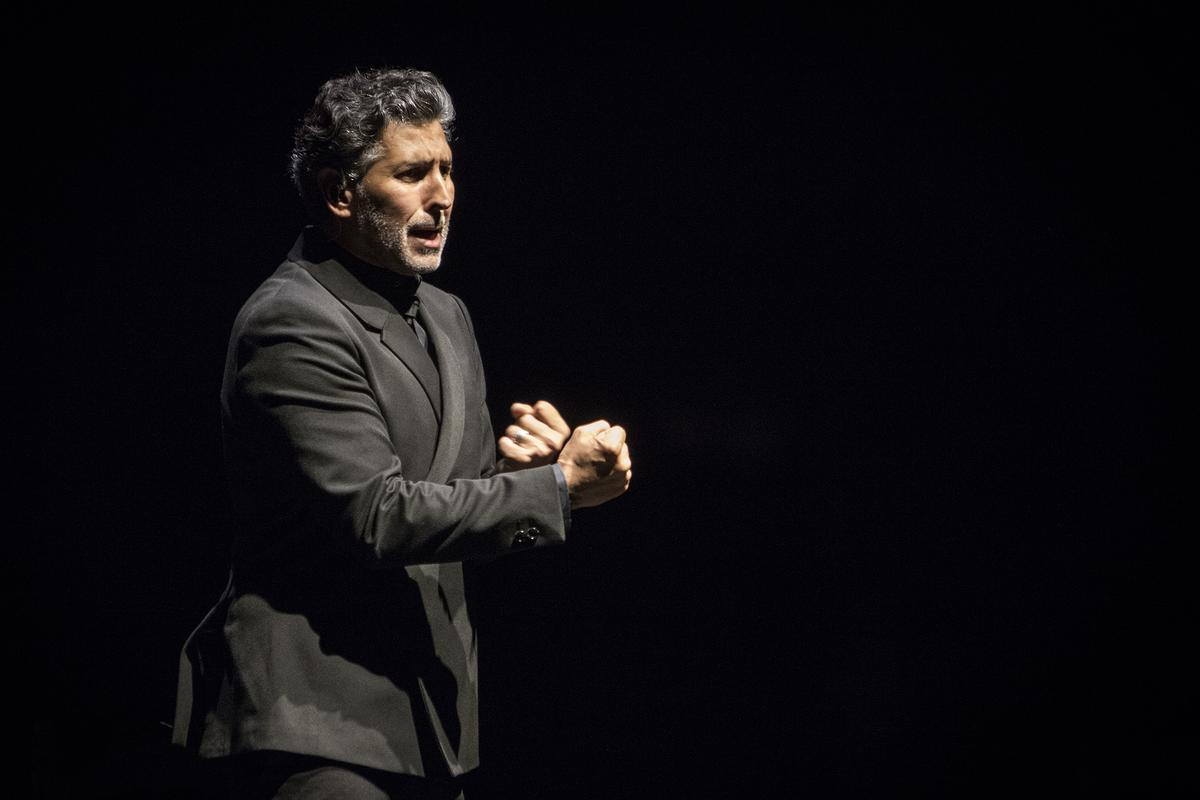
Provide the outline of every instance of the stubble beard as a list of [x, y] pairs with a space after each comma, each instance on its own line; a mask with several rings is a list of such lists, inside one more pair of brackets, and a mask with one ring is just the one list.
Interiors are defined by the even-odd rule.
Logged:
[[407, 225], [399, 224], [368, 196], [365, 200], [362, 214], [364, 233], [387, 258], [389, 268], [411, 275], [424, 276], [433, 273], [439, 268], [442, 254], [448, 237], [449, 221], [444, 216], [441, 221], [441, 244], [435, 248], [416, 247], [410, 240]]

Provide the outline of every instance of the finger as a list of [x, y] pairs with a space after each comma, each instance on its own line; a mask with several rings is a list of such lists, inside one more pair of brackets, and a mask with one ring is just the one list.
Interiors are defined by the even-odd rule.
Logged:
[[565, 442], [565, 436], [539, 419], [531, 415], [525, 415], [517, 420], [518, 424], [523, 427], [531, 434], [542, 440], [555, 450], [560, 450]]
[[575, 429], [575, 433], [582, 432], [596, 438], [611, 427], [607, 421], [602, 419], [579, 426]]
[[603, 446], [610, 452], [615, 453], [619, 453], [621, 448], [624, 444], [626, 436], [626, 430], [621, 426], [617, 425], [610, 428], [601, 435], [597, 437]]
[[632, 466], [631, 456], [627, 445], [623, 445], [613, 467], [614, 471], [621, 472], [625, 472], [630, 470]]
[[543, 456], [553, 452], [550, 446], [535, 435], [517, 425], [511, 425], [506, 428], [506, 436], [516, 445], [534, 454]]
[[532, 415], [536, 412], [534, 406], [525, 403], [515, 402], [510, 407], [510, 412], [513, 418], [517, 419], [522, 416], [527, 415]]
[[501, 436], [498, 441], [498, 448], [503, 456], [511, 462], [523, 464], [529, 463], [532, 459], [532, 455], [529, 451], [517, 444], [507, 436]]
[[519, 426], [515, 425], [510, 425], [505, 429], [504, 436], [511, 441], [514, 445], [523, 449], [527, 449], [533, 438], [529, 433]]
[[543, 400], [538, 400], [534, 405], [534, 415], [558, 432], [565, 436], [569, 434], [571, 429], [554, 405], [547, 401]]

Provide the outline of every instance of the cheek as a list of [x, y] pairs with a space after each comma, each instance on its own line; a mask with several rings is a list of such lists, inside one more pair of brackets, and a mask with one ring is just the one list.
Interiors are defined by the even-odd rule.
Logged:
[[401, 188], [389, 192], [383, 199], [386, 208], [392, 214], [406, 218], [412, 216], [421, 206], [419, 193]]
[[422, 205], [419, 191], [399, 191], [394, 194], [392, 199], [394, 207], [399, 211], [410, 213], [415, 209], [419, 209]]

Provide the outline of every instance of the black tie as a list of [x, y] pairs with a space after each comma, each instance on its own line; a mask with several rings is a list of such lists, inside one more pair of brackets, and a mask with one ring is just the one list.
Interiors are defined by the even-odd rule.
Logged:
[[417, 318], [420, 304], [419, 298], [414, 295], [407, 311], [403, 312], [403, 316], [410, 327], [416, 335], [423, 348], [429, 353], [428, 337], [425, 330]]

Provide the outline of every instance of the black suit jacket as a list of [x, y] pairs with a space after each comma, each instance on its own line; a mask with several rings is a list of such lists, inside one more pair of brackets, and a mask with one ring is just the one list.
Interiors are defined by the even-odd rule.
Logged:
[[300, 237], [288, 258], [243, 306], [233, 326], [221, 399], [226, 458], [237, 523], [231, 581], [221, 600], [189, 640], [182, 658], [174, 740], [210, 757], [263, 748], [303, 753], [414, 775], [459, 774], [478, 765], [476, 640], [465, 597], [462, 560], [497, 556], [517, 547], [563, 541], [565, 530], [558, 485], [551, 466], [494, 476], [495, 450], [480, 358], [469, 317], [460, 300], [423, 282], [418, 290], [420, 320], [432, 343], [432, 360], [396, 308], [311, 228]]

